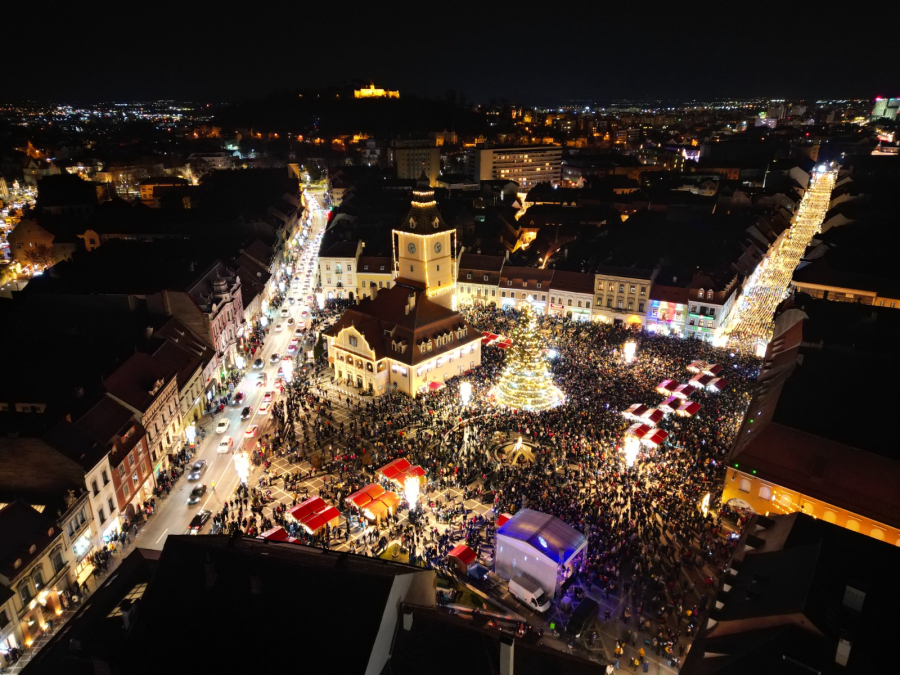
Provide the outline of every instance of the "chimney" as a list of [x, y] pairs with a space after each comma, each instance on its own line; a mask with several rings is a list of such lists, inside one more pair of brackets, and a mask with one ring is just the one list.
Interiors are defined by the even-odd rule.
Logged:
[[414, 310], [416, 305], [416, 293], [410, 293], [408, 300], [408, 313]]
[[513, 675], [514, 671], [514, 638], [505, 634], [500, 636], [500, 660], [499, 675]]

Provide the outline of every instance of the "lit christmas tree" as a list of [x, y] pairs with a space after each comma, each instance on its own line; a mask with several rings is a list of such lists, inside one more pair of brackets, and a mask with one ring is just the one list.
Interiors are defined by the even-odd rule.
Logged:
[[559, 388], [554, 384], [543, 354], [544, 343], [537, 329], [537, 322], [534, 309], [530, 302], [523, 302], [518, 307], [520, 314], [519, 322], [510, 336], [513, 344], [507, 351], [504, 367], [500, 379], [492, 390], [496, 403], [512, 409], [540, 411], [557, 406], [565, 399]]

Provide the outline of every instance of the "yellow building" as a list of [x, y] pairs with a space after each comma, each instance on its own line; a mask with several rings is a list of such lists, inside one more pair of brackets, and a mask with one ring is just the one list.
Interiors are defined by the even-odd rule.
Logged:
[[336, 381], [378, 395], [391, 391], [400, 391], [411, 396], [442, 386], [444, 382], [479, 366], [481, 362], [481, 336], [455, 309], [455, 230], [447, 227], [437, 210], [433, 192], [424, 180], [414, 192], [410, 211], [401, 228], [393, 231], [394, 251], [392, 265], [396, 277], [391, 281], [382, 269], [362, 270], [359, 274], [369, 281], [384, 281], [392, 285], [383, 288], [369, 283], [365, 290], [360, 287], [361, 302], [344, 312], [341, 318], [323, 333], [327, 340], [329, 360]]
[[374, 84], [370, 84], [368, 88], [354, 90], [354, 98], [399, 98], [399, 91], [395, 90], [386, 90], [382, 88], [376, 88]]
[[357, 296], [361, 299], [375, 296], [376, 292], [371, 289], [385, 290], [393, 287], [393, 264], [390, 257], [372, 256], [360, 256], [357, 262]]

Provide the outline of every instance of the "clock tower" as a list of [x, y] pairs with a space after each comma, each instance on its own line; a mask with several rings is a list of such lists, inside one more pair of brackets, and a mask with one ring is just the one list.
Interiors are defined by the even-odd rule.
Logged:
[[422, 288], [429, 299], [447, 308], [454, 308], [456, 273], [453, 255], [455, 242], [455, 229], [448, 227], [438, 211], [433, 191], [429, 186], [429, 179], [423, 174], [418, 180], [408, 215], [393, 232], [394, 260], [398, 283], [405, 283]]

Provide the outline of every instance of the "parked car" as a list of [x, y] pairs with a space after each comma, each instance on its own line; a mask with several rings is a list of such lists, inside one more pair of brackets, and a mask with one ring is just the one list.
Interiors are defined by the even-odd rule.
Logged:
[[216, 428], [216, 433], [220, 434], [224, 434], [228, 430], [230, 426], [230, 420], [227, 418], [223, 418], [217, 423]]
[[551, 604], [546, 594], [538, 582], [530, 576], [524, 574], [520, 574], [509, 581], [509, 590], [511, 595], [530, 607], [532, 609], [542, 613], [546, 611], [550, 608]]
[[203, 459], [199, 459], [190, 467], [188, 475], [188, 481], [198, 481], [207, 468], [207, 460]]
[[207, 489], [205, 484], [201, 484], [194, 487], [191, 492], [188, 499], [188, 505], [194, 505], [198, 503], [202, 498], [205, 494]]

